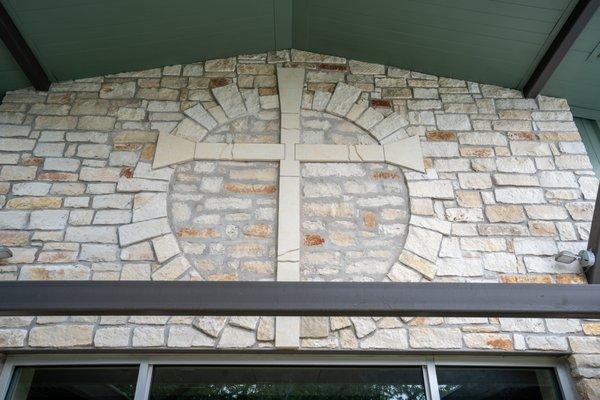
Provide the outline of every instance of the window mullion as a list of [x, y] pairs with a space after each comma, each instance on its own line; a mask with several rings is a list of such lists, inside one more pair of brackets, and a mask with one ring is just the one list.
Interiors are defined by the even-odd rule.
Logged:
[[152, 374], [152, 365], [147, 362], [142, 362], [139, 366], [139, 370], [134, 400], [147, 400], [149, 396]]
[[440, 400], [437, 377], [435, 366], [434, 362], [427, 362], [424, 368], [425, 378], [425, 383], [427, 388], [429, 400]]

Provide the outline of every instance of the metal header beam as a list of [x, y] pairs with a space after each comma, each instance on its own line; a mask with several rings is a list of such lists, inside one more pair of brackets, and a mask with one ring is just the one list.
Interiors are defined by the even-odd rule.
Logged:
[[141, 281], [122, 282], [94, 281], [38, 281], [34, 282], [0, 282], [0, 316], [31, 315], [221, 315], [330, 316], [423, 316], [508, 317], [585, 318], [600, 318], [600, 285], [549, 285], [527, 284], [453, 283], [363, 283], [289, 282], [163, 282]]
[[523, 90], [525, 97], [534, 98], [540, 93], [579, 35], [600, 6], [600, 0], [579, 0], [557, 35], [551, 44], [529, 79], [524, 86]]
[[45, 91], [49, 90], [50, 82], [46, 74], [40, 64], [9, 15], [4, 7], [0, 2], [0, 37], [28, 79], [37, 91]]

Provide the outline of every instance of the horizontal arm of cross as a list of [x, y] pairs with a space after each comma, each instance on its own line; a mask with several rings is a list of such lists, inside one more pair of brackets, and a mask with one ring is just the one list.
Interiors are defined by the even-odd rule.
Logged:
[[[170, 135], [161, 134], [159, 138], [157, 153], [155, 157], [153, 168], [157, 168], [191, 160], [242, 161], [280, 161], [285, 159], [285, 144], [278, 143], [272, 144], [237, 143], [195, 143], [186, 139]], [[423, 159], [418, 137], [411, 137], [399, 141], [382, 145], [338, 145], [316, 144], [303, 144], [295, 143], [294, 160], [302, 162], [382, 162], [419, 171], [424, 172]]]
[[423, 159], [418, 137], [410, 137], [405, 139], [382, 145], [334, 145], [312, 144], [296, 144], [295, 149], [295, 159], [301, 162], [382, 162], [419, 171], [424, 172]]
[[196, 143], [195, 148], [195, 160], [219, 160], [242, 161], [279, 161], [285, 158], [285, 146], [282, 144], [260, 144], [238, 143]]

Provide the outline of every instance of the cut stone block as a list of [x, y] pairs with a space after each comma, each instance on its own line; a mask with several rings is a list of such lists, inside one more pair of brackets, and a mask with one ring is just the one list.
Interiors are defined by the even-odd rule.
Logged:
[[194, 160], [195, 143], [187, 139], [164, 133], [159, 134], [159, 135], [152, 167], [154, 169], [160, 168], [174, 164], [182, 163]]
[[196, 143], [195, 158], [198, 160], [225, 160], [248, 161], [278, 161], [284, 159], [285, 147], [283, 144], [239, 144], [217, 143]]
[[282, 113], [281, 116], [281, 128], [284, 129], [300, 129], [300, 115], [296, 114]]
[[197, 104], [197, 105], [188, 109], [184, 111], [185, 116], [186, 115], [204, 127], [208, 130], [210, 130], [217, 126], [217, 122], [205, 109], [202, 104]]
[[231, 84], [221, 87], [213, 88], [212, 92], [217, 101], [225, 113], [230, 118], [234, 118], [242, 115], [247, 112], [242, 96], [235, 84]]
[[373, 145], [355, 145], [349, 147], [349, 153], [350, 161], [357, 162], [385, 162], [384, 148], [383, 146]]
[[208, 131], [203, 127], [190, 118], [185, 118], [171, 131], [171, 135], [189, 139], [193, 141], [198, 142], [202, 141], [205, 137]]
[[326, 111], [335, 115], [342, 116], [346, 116], [354, 104], [358, 99], [362, 91], [358, 88], [341, 82], [337, 84], [337, 85], [333, 94], [330, 99], [329, 103], [326, 108]]
[[254, 88], [255, 89], [241, 89], [241, 93], [244, 100], [247, 111], [252, 114], [260, 112], [260, 99], [258, 89]]
[[295, 282], [300, 280], [300, 270], [298, 261], [278, 261], [277, 268], [277, 281], [288, 282]]
[[384, 119], [383, 114], [369, 106], [356, 121], [356, 124], [365, 129], [368, 130]]
[[275, 346], [278, 348], [298, 348], [300, 345], [300, 317], [276, 317], [275, 328]]
[[414, 136], [399, 141], [383, 145], [385, 156], [385, 161], [391, 164], [409, 168], [421, 172], [425, 172], [424, 164], [419, 137]]
[[349, 152], [348, 150], [349, 146], [343, 145], [323, 145], [301, 144], [295, 144], [295, 158], [300, 161], [309, 162], [345, 162], [349, 161]]
[[233, 160], [233, 144], [227, 143], [197, 143], [195, 149], [195, 153], [194, 158], [197, 160]]
[[277, 74], [279, 92], [280, 108], [282, 113], [299, 113], [301, 105], [302, 93], [304, 85], [305, 70], [302, 68], [289, 68], [277, 67]]
[[299, 262], [300, 234], [300, 177], [290, 177], [280, 176], [279, 195], [279, 204], [286, 204], [279, 210], [278, 221], [278, 233], [277, 256], [278, 263], [283, 261], [288, 262]]
[[285, 157], [280, 164], [280, 176], [293, 176], [298, 177], [300, 173], [300, 166], [299, 161], [295, 159], [295, 146], [300, 140], [300, 133], [299, 129], [281, 129], [281, 142], [285, 147]]
[[375, 138], [381, 141], [382, 140], [396, 131], [407, 126], [408, 122], [404, 117], [396, 113], [392, 113], [380, 122], [374, 127], [370, 131]]
[[328, 145], [296, 144], [295, 156], [298, 161], [309, 162], [385, 162], [383, 146], [375, 145]]
[[233, 159], [243, 161], [278, 161], [284, 159], [285, 147], [283, 144], [246, 144], [236, 143], [233, 148]]

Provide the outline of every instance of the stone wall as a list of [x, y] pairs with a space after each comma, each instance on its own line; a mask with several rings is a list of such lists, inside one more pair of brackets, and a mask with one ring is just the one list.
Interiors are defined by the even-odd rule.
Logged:
[[[302, 102], [301, 139], [302, 143], [355, 144], [387, 143], [411, 136], [420, 136], [427, 171], [423, 173], [379, 163], [307, 163], [302, 166], [301, 277], [306, 280], [424, 281], [585, 284], [579, 266], [556, 264], [551, 258], [558, 250], [585, 248], [598, 184], [565, 100], [552, 98], [524, 99], [518, 91], [312, 53], [281, 51], [53, 84], [48, 93], [23, 90], [7, 94], [0, 108], [0, 243], [10, 245], [15, 257], [0, 263], [0, 279], [183, 280], [274, 280], [277, 225], [277, 163], [196, 161], [152, 171], [151, 165], [158, 133], [168, 133], [202, 142], [275, 143], [279, 141], [279, 103], [275, 65], [300, 66], [307, 70]], [[301, 348], [484, 351], [557, 351], [573, 353], [571, 361], [580, 386], [593, 399], [600, 389], [600, 323], [593, 321], [537, 319], [468, 318], [302, 318]], [[0, 348], [33, 349], [80, 348], [180, 348], [184, 347], [267, 348], [274, 347], [274, 318], [157, 317], [65, 317], [0, 317]], [[341, 82], [361, 90], [343, 108], [332, 92], [348, 90]], [[213, 89], [223, 87], [242, 96], [243, 104], [214, 96]], [[199, 115], [191, 108], [200, 103], [211, 116]]]

